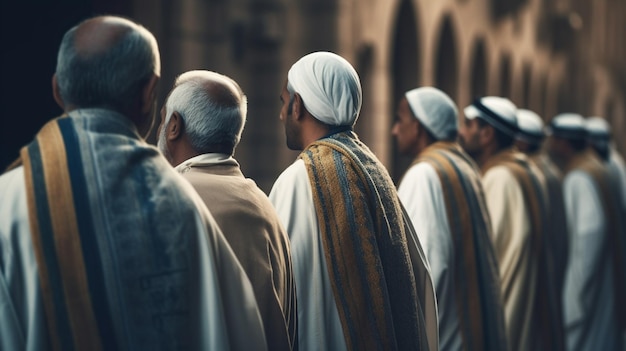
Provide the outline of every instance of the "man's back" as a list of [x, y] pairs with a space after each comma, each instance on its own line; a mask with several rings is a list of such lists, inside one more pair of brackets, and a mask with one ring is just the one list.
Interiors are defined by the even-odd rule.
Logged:
[[236, 161], [231, 158], [220, 158], [215, 154], [204, 154], [183, 163], [176, 168], [193, 186], [210, 210], [251, 281], [264, 324], [269, 350], [291, 350], [297, 341], [296, 289], [291, 264], [291, 254], [288, 238], [270, 201], [252, 180], [244, 178]]
[[[342, 349], [380, 343], [400, 347], [408, 342], [414, 347], [421, 346], [410, 341], [421, 335], [422, 347], [437, 348], [434, 298], [429, 273], [421, 261], [419, 244], [409, 232], [413, 230], [408, 218], [404, 217], [392, 182], [382, 166], [353, 133], [336, 133], [308, 146], [299, 159], [279, 177], [272, 190], [270, 197], [289, 233], [292, 245], [299, 299], [301, 348], [332, 347]], [[413, 328], [410, 323], [398, 323], [403, 319], [407, 320], [419, 318], [421, 326]], [[372, 327], [376, 328], [373, 333], [363, 332]], [[387, 324], [386, 318], [392, 318], [393, 324]], [[381, 306], [372, 310], [369, 306]]]
[[563, 182], [563, 190], [566, 213], [570, 237], [569, 261], [566, 273], [563, 300], [565, 330], [568, 349], [584, 350], [603, 349], [616, 349], [620, 342], [620, 335], [617, 322], [614, 287], [613, 254], [614, 244], [610, 241], [612, 232], [606, 211], [608, 202], [603, 191], [609, 183], [606, 167], [597, 159], [588, 152], [582, 152], [570, 163]]
[[488, 163], [482, 167], [485, 196], [491, 219], [493, 232], [492, 239], [499, 266], [506, 325], [509, 344], [513, 349], [526, 350], [536, 347], [539, 341], [538, 328], [535, 321], [537, 298], [539, 253], [535, 252], [536, 244], [541, 237], [543, 222], [543, 210], [545, 195], [545, 183], [538, 178], [538, 171], [529, 164], [525, 156], [509, 149], [496, 154]]
[[506, 337], [503, 326], [504, 321], [500, 293], [498, 268], [491, 241], [491, 226], [485, 203], [480, 176], [474, 164], [455, 142], [436, 142], [421, 152], [403, 178], [398, 192], [414, 225], [428, 259], [437, 295], [440, 345], [441, 350], [462, 349], [506, 349]]
[[[35, 141], [21, 154], [24, 165], [0, 178], [2, 182], [12, 182], [13, 188], [0, 187], [3, 192], [0, 213], [11, 220], [2, 222], [0, 229], [3, 273], [0, 277], [5, 311], [1, 314], [0, 343], [3, 349], [37, 349], [41, 346], [77, 347], [116, 349], [247, 348], [264, 341], [261, 322], [249, 282], [212, 218], [191, 187], [172, 171], [157, 150], [141, 140], [131, 122], [115, 112], [99, 109], [80, 109], [45, 126]], [[246, 341], [234, 334], [235, 330], [243, 327], [249, 328], [250, 336]], [[26, 177], [18, 179], [22, 171]]]

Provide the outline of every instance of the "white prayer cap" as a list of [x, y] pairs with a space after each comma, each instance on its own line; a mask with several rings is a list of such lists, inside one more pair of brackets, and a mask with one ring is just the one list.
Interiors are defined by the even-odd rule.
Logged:
[[458, 111], [454, 102], [444, 92], [432, 87], [423, 87], [411, 90], [404, 94], [414, 115], [425, 128], [438, 140], [454, 140], [458, 132]]
[[523, 141], [533, 144], [540, 144], [544, 137], [544, 123], [541, 117], [534, 112], [530, 110], [524, 109], [518, 109], [516, 113], [517, 120], [519, 132], [517, 138]]
[[548, 135], [553, 135], [554, 137], [577, 140], [581, 140], [585, 138], [586, 133], [585, 128], [585, 123], [584, 119], [581, 115], [574, 113], [563, 113], [554, 117], [547, 128]]
[[595, 146], [604, 148], [608, 147], [611, 135], [610, 130], [610, 126], [604, 118], [600, 117], [588, 117], [585, 122], [585, 128], [587, 135], [587, 139]]
[[471, 105], [467, 106], [464, 110], [465, 117], [471, 120], [477, 117], [482, 119], [500, 131], [512, 137], [516, 136], [518, 130], [516, 113], [517, 107], [508, 99], [502, 97], [490, 96], [486, 96], [475, 100]]
[[288, 90], [292, 93], [298, 93], [302, 98], [305, 107], [317, 120], [332, 126], [352, 126], [358, 117], [362, 103], [362, 90], [358, 74], [348, 61], [338, 55], [328, 52], [316, 52], [304, 56], [293, 65], [288, 73]]

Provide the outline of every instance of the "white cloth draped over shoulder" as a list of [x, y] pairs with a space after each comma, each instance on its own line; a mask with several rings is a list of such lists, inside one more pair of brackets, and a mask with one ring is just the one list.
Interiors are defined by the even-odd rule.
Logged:
[[535, 300], [537, 266], [531, 255], [531, 224], [527, 214], [521, 187], [510, 170], [503, 166], [494, 166], [485, 173], [482, 178], [486, 202], [492, 223], [493, 243], [499, 266], [506, 327], [509, 343], [512, 348], [522, 350], [532, 350], [537, 337], [533, 337], [533, 308]]
[[298, 312], [299, 346], [300, 350], [346, 350], [346, 344], [340, 319], [328, 273], [316, 212], [314, 207], [311, 186], [303, 160], [299, 159], [287, 168], [279, 177], [274, 184], [269, 196], [290, 238], [291, 246], [293, 270], [295, 275]]
[[451, 265], [455, 257], [454, 246], [446, 214], [446, 206], [440, 179], [432, 166], [425, 162], [421, 162], [409, 168], [398, 188], [398, 194], [413, 224], [429, 264], [431, 274], [436, 291], [439, 323], [439, 342], [440, 350], [462, 350], [462, 339], [459, 327], [459, 322], [455, 297], [453, 269]]
[[578, 170], [574, 170], [565, 176], [563, 186], [564, 199], [570, 240], [569, 259], [565, 277], [563, 303], [566, 342], [568, 350], [617, 350], [619, 346], [619, 335], [614, 307], [613, 268], [609, 253], [609, 242], [602, 201], [593, 179], [588, 173]]

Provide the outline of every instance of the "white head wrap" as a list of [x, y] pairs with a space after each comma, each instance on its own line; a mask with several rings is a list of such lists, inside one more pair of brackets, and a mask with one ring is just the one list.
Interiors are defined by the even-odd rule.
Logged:
[[343, 58], [333, 53], [327, 52], [316, 52], [304, 56], [293, 65], [288, 73], [288, 89], [290, 93], [298, 93], [302, 98], [305, 107], [317, 120], [332, 126], [352, 126], [358, 117], [362, 102], [362, 91], [358, 75], [350, 63]]
[[611, 134], [610, 130], [610, 126], [604, 118], [600, 117], [588, 117], [585, 122], [585, 128], [587, 135], [587, 139], [594, 145], [603, 148], [607, 148], [610, 141]]
[[519, 133], [517, 136], [517, 138], [532, 144], [540, 144], [544, 136], [544, 123], [541, 117], [534, 112], [530, 110], [524, 109], [518, 109], [516, 113], [518, 125]]
[[516, 107], [509, 99], [495, 96], [487, 96], [476, 100], [464, 109], [464, 113], [466, 118], [471, 120], [478, 117], [482, 119], [495, 128], [512, 137], [515, 137], [517, 133], [517, 126]]
[[579, 140], [584, 139], [586, 134], [584, 118], [580, 115], [575, 113], [563, 113], [554, 117], [547, 128], [548, 134], [557, 137], [562, 138]]
[[444, 92], [432, 87], [423, 87], [411, 90], [405, 93], [409, 105], [414, 115], [425, 128], [438, 140], [455, 140], [458, 130], [458, 111], [454, 102]]

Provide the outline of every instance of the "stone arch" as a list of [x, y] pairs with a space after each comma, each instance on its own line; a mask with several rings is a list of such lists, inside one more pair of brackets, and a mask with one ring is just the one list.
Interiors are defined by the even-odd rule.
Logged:
[[[420, 73], [421, 62], [419, 52], [419, 41], [417, 21], [415, 8], [410, 0], [401, 0], [397, 9], [395, 27], [392, 38], [390, 66], [391, 68], [392, 86], [391, 93], [391, 116], [395, 116], [395, 111], [397, 103], [403, 94], [407, 91], [418, 86], [421, 80]], [[396, 143], [394, 141], [391, 172], [393, 178], [397, 181], [402, 175], [411, 162], [410, 158], [399, 154]], [[395, 121], [395, 117], [391, 122]]]
[[531, 98], [532, 76], [532, 65], [527, 62], [523, 64], [522, 73], [522, 86], [520, 107], [527, 109], [531, 107]]
[[500, 59], [499, 72], [499, 77], [500, 87], [499, 85], [500, 96], [511, 99], [512, 95], [511, 78], [511, 56], [507, 53], [503, 53]]
[[440, 89], [447, 93], [453, 100], [458, 100], [458, 95], [459, 91], [458, 84], [458, 72], [456, 38], [451, 15], [446, 15], [443, 20], [437, 42], [437, 46], [435, 60], [435, 85]]
[[487, 92], [487, 88], [489, 80], [488, 77], [488, 69], [485, 42], [482, 38], [478, 38], [473, 46], [471, 58], [470, 85], [470, 97], [472, 100], [476, 98], [488, 95]]

